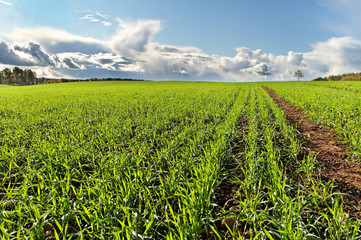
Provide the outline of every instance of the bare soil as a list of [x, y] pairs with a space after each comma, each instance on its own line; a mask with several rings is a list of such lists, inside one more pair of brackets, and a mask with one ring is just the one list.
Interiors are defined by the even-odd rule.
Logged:
[[274, 101], [277, 104], [285, 110], [287, 121], [297, 129], [299, 133], [298, 136], [299, 140], [303, 143], [303, 147], [308, 150], [317, 154], [316, 159], [320, 166], [322, 180], [327, 181], [331, 180], [335, 183], [334, 192], [345, 193], [344, 197], [344, 211], [351, 216], [361, 219], [361, 164], [354, 162], [348, 160], [349, 153], [347, 151], [347, 145], [339, 141], [336, 133], [329, 128], [316, 124], [309, 119], [304, 117], [304, 111], [296, 108], [280, 97], [272, 90], [266, 87], [263, 87]]
[[[237, 176], [241, 181], [244, 177], [242, 172], [239, 168], [240, 162], [244, 162], [245, 160], [240, 158], [240, 153], [245, 147], [239, 139], [241, 139], [245, 133], [247, 126], [247, 122], [248, 120], [244, 118], [239, 120], [237, 124], [238, 134], [237, 139], [233, 140], [237, 142], [237, 144], [235, 147], [234, 144], [230, 150], [235, 159], [230, 159], [223, 167], [223, 173], [225, 178], [221, 182], [219, 187], [214, 194], [214, 199], [213, 200], [216, 205], [214, 211], [218, 219], [214, 224], [218, 232], [226, 239], [232, 239], [232, 236], [228, 232], [228, 227], [232, 228], [235, 223], [235, 218], [226, 216], [230, 213], [238, 214], [239, 201], [240, 198], [245, 198], [244, 194], [239, 191], [239, 185], [231, 181], [232, 176]], [[204, 232], [200, 239], [214, 240], [219, 239], [215, 233], [210, 229], [208, 229], [208, 233]], [[247, 237], [248, 232], [243, 233], [243, 237]]]

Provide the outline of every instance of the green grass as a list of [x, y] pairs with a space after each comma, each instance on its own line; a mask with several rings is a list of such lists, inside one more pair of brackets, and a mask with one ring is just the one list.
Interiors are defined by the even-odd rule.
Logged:
[[318, 82], [313, 82], [310, 84], [314, 85], [326, 87], [329, 87], [338, 89], [342, 89], [351, 91], [360, 92], [361, 90], [361, 82], [357, 81], [334, 81], [336, 82], [330, 81], [322, 81]]
[[[359, 238], [359, 221], [347, 218], [342, 207], [342, 198], [332, 194], [332, 183], [324, 184], [313, 173], [315, 164], [313, 156], [306, 156], [302, 161], [296, 160], [301, 144], [296, 137], [295, 129], [287, 124], [282, 110], [276, 106], [259, 84], [201, 83], [183, 82], [78, 82], [72, 83], [19, 87], [5, 87], [0, 89], [0, 233], [1, 239], [198, 239], [213, 236], [237, 238], [270, 239], [298, 239], [331, 238], [338, 235], [340, 239]], [[238, 198], [238, 206], [230, 211], [216, 206], [215, 193], [221, 189], [225, 181], [232, 181], [237, 187], [237, 193], [246, 197]], [[233, 217], [236, 221], [235, 225], [223, 233], [216, 223], [226, 217]], [[228, 163], [236, 164], [238, 174], [227, 168]], [[300, 175], [307, 176], [302, 182], [295, 181]]]
[[[292, 104], [306, 111], [306, 115], [312, 119], [317, 123], [328, 127], [334, 130], [339, 135], [341, 140], [350, 145], [350, 151], [356, 160], [360, 160], [361, 152], [361, 122], [359, 122], [361, 106], [361, 96], [357, 89], [361, 89], [361, 82], [317, 82], [317, 85], [312, 82], [306, 83], [274, 83], [268, 84], [269, 87], [275, 90], [277, 94], [288, 100]], [[351, 85], [353, 90], [350, 91]]]

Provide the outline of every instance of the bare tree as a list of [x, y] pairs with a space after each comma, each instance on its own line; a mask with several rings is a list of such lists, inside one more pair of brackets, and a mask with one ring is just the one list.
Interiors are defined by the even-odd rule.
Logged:
[[295, 70], [294, 77], [297, 77], [298, 81], [299, 81], [300, 78], [304, 77], [304, 76], [301, 70], [298, 69], [296, 72]]

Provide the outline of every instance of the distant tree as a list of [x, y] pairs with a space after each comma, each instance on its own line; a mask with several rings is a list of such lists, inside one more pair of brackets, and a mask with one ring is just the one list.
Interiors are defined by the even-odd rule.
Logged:
[[31, 85], [35, 85], [36, 83], [36, 73], [33, 71], [29, 69], [25, 70], [24, 69], [24, 73], [25, 79], [27, 84]]
[[22, 82], [24, 82], [23, 75], [23, 70], [17, 67], [14, 67], [12, 72], [12, 76], [11, 79], [13, 84], [17, 83], [21, 84], [25, 84]]
[[295, 70], [294, 77], [297, 77], [298, 81], [299, 81], [300, 78], [304, 77], [304, 76], [301, 70], [298, 69], [296, 72]]
[[319, 77], [312, 80], [313, 81], [325, 81], [329, 80], [325, 77]]
[[9, 84], [11, 83], [12, 73], [11, 69], [7, 68], [3, 69], [0, 73], [2, 82], [2, 84]]
[[350, 73], [339, 75], [329, 75], [326, 79], [329, 81], [361, 81], [361, 72], [359, 73]]

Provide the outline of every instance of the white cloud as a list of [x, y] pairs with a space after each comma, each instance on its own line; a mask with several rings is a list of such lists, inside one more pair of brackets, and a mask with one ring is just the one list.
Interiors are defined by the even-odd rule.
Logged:
[[161, 22], [157, 20], [149, 20], [133, 22], [127, 22], [120, 20], [122, 19], [117, 19], [119, 24], [119, 28], [116, 34], [110, 39], [109, 43], [113, 51], [120, 54], [128, 54], [130, 55], [135, 52], [145, 52], [147, 47], [150, 42], [153, 35], [158, 32], [161, 28]]
[[109, 15], [102, 14], [102, 13], [98, 11], [97, 10], [96, 15], [102, 18], [107, 20], [111, 18], [110, 17]]
[[201, 49], [190, 46], [179, 46], [165, 45], [152, 41], [153, 36], [161, 30], [162, 25], [160, 21], [154, 20], [146, 20], [134, 22], [125, 22], [119, 19], [119, 30], [107, 41], [103, 41], [93, 38], [82, 37], [62, 30], [47, 28], [17, 29], [6, 37], [14, 41], [25, 42], [25, 44], [11, 44], [4, 42], [0, 42], [0, 63], [9, 65], [38, 66], [36, 71], [46, 74], [86, 78], [97, 77], [129, 77], [151, 79], [224, 80], [246, 81], [251, 80], [285, 80], [293, 79], [294, 70], [301, 69], [307, 79], [334, 74], [361, 71], [361, 40], [350, 37], [334, 38], [312, 45], [312, 51], [303, 53], [290, 51], [287, 55], [280, 55], [276, 56], [271, 53], [266, 53], [259, 49], [253, 50], [243, 47], [236, 48], [234, 57], [211, 55], [204, 53]]
[[342, 37], [340, 38], [332, 38], [325, 42], [320, 42], [313, 45], [313, 51], [308, 53], [304, 53], [305, 61], [304, 61], [308, 68], [314, 71], [324, 72], [328, 74], [338, 74], [346, 72], [359, 72], [361, 68], [361, 40], [355, 39], [351, 37]]
[[109, 19], [110, 19], [110, 16], [103, 14], [99, 12], [94, 13], [89, 13], [84, 16], [79, 18], [81, 20], [86, 20], [91, 22], [100, 23], [104, 25], [105, 27], [109, 27], [113, 25], [112, 24]]
[[40, 68], [37, 68], [33, 69], [36, 73], [38, 77], [59, 78], [65, 78], [70, 79], [74, 77], [70, 75], [65, 73], [61, 73], [58, 69], [56, 69], [49, 67], [44, 67]]
[[144, 70], [140, 68], [136, 62], [128, 58], [122, 57], [113, 53], [100, 53], [91, 55], [80, 53], [66, 52], [68, 53], [60, 53], [55, 55], [61, 67], [72, 69], [79, 69], [84, 70], [93, 67], [93, 68], [110, 70], [115, 71], [124, 71], [139, 72], [143, 72]]
[[10, 6], [12, 6], [14, 5], [10, 2], [4, 0], [0, 0], [0, 3]]
[[46, 27], [40, 27], [36, 28], [18, 28], [9, 34], [6, 35], [10, 40], [18, 42], [35, 42], [41, 45], [46, 51], [50, 53], [69, 52], [81, 52], [90, 54], [93, 53], [104, 52], [107, 48], [104, 41], [99, 40], [94, 38], [79, 36], [79, 35], [72, 34], [63, 30]]
[[106, 21], [102, 21], [102, 23], [105, 27], [109, 27], [112, 26], [112, 23]]

